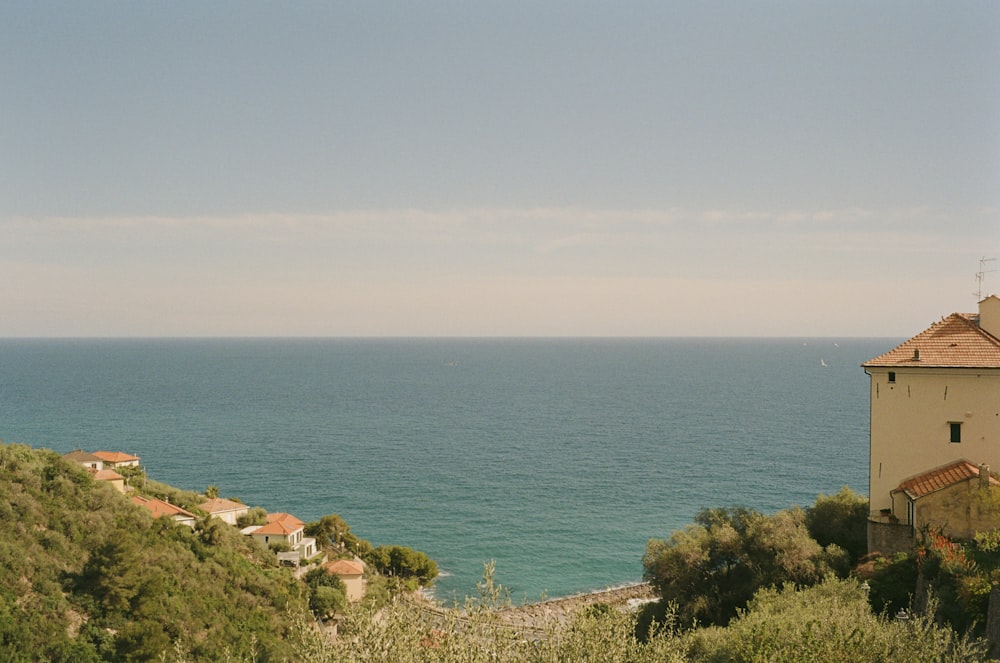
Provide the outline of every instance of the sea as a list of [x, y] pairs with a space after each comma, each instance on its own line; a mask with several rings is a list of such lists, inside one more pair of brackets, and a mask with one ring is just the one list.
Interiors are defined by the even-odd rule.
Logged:
[[645, 544], [685, 527], [704, 508], [743, 506], [770, 513], [795, 505], [805, 506], [846, 486], [866, 494], [868, 454], [868, 378], [859, 364], [896, 346], [902, 338], [581, 338], [283, 339], [0, 339], [0, 440], [64, 453], [76, 449], [122, 451], [138, 455], [150, 478], [191, 491], [217, 485], [221, 494], [270, 511], [287, 511], [307, 522], [335, 512], [344, 518], [355, 534], [377, 545], [400, 544], [426, 552], [442, 570], [432, 592], [446, 604], [474, 596], [486, 562], [495, 562], [495, 578], [517, 602], [557, 597], [640, 581]]

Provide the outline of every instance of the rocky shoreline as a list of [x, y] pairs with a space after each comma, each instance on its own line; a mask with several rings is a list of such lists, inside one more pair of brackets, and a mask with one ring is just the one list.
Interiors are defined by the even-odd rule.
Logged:
[[536, 627], [545, 622], [554, 621], [563, 622], [581, 608], [592, 605], [601, 604], [617, 609], [633, 609], [644, 603], [653, 601], [658, 598], [652, 585], [643, 582], [600, 590], [538, 602], [504, 608], [498, 611], [502, 619], [509, 624], [526, 627]]

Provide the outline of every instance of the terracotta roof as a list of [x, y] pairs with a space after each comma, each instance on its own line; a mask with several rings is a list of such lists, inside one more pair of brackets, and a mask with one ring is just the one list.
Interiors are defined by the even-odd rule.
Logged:
[[255, 530], [254, 534], [280, 535], [287, 536], [303, 528], [305, 523], [290, 514], [280, 512], [268, 514], [268, 523]]
[[247, 505], [223, 498], [213, 498], [201, 503], [198, 508], [211, 514], [221, 513], [230, 511], [245, 510], [250, 509]]
[[323, 565], [327, 572], [336, 575], [360, 575], [364, 573], [364, 564], [361, 560], [354, 561], [341, 559], [329, 562]]
[[168, 516], [171, 517], [178, 515], [195, 518], [193, 514], [179, 507], [158, 499], [145, 497], [136, 495], [130, 499], [134, 503], [143, 506], [151, 511], [154, 517]]
[[139, 457], [121, 452], [96, 451], [92, 454], [105, 462], [118, 463], [134, 461], [138, 461]]
[[[893, 492], [904, 492], [910, 499], [916, 499], [953, 485], [979, 476], [979, 467], [964, 459], [904, 480]], [[990, 479], [990, 485], [1000, 485], [1000, 481], [991, 474]]]
[[1000, 340], [978, 327], [978, 314], [964, 313], [954, 313], [886, 353], [863, 363], [862, 367], [945, 367], [1000, 368]]
[[89, 467], [87, 471], [91, 473], [95, 480], [107, 481], [124, 480], [124, 477], [112, 469], [108, 469], [96, 470]]
[[75, 450], [63, 455], [63, 458], [78, 463], [84, 463], [103, 462], [103, 459], [89, 452], [81, 450]]

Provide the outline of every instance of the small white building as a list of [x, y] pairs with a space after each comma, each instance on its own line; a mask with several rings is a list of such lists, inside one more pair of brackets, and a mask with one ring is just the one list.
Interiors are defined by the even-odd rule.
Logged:
[[121, 452], [100, 451], [96, 451], [92, 454], [103, 461], [105, 468], [116, 468], [132, 466], [138, 467], [140, 463], [140, 458], [136, 456]]
[[304, 523], [293, 515], [287, 513], [280, 512], [268, 514], [268, 521], [265, 525], [248, 527], [241, 530], [244, 534], [249, 535], [265, 547], [275, 544], [282, 543], [287, 544], [291, 552], [298, 554], [298, 560], [308, 559], [316, 555], [317, 550], [315, 538], [304, 537]]
[[238, 518], [247, 514], [249, 510], [248, 506], [244, 504], [223, 498], [212, 498], [198, 505], [198, 508], [206, 512], [210, 515], [218, 518], [231, 525], [236, 526]]

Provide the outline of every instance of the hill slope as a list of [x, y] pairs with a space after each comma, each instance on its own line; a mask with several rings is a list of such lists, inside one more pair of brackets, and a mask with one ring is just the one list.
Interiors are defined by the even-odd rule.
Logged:
[[157, 660], [166, 651], [186, 660], [250, 659], [267, 660], [296, 660], [294, 632], [308, 617], [301, 585], [234, 529], [217, 521], [202, 520], [194, 530], [165, 519], [153, 519], [149, 512], [53, 452], [0, 443], [0, 524], [6, 530], [0, 538], [0, 661], [128, 661]]

